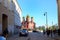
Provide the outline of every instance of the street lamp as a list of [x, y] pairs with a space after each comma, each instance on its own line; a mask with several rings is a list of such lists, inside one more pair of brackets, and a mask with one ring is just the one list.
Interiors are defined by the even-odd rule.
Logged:
[[48, 29], [48, 22], [47, 15], [47, 11], [46, 13], [45, 11], [44, 16], [46, 16], [46, 26]]

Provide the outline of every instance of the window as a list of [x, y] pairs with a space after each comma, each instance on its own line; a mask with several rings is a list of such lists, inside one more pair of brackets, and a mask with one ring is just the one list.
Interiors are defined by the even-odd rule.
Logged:
[[7, 7], [8, 7], [8, 1], [6, 0], [4, 0], [4, 6]]
[[2, 1], [3, 0], [0, 0], [0, 4]]
[[13, 0], [10, 1], [13, 3]]
[[9, 9], [13, 11], [14, 11], [14, 5], [13, 0], [11, 0], [9, 4]]

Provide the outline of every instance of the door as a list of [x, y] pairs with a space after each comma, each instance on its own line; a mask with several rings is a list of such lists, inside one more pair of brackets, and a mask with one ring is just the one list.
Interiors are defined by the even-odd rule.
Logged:
[[2, 15], [2, 32], [4, 32], [4, 31], [8, 26], [8, 19], [7, 15], [3, 14]]

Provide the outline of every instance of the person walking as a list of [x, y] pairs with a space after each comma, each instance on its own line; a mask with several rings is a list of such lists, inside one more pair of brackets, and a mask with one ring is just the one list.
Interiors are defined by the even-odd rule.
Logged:
[[58, 29], [58, 34], [60, 37], [60, 29]]
[[43, 35], [45, 35], [45, 30], [43, 30]]
[[53, 35], [56, 36], [56, 27], [53, 31]]
[[50, 31], [51, 36], [52, 38], [52, 28]]
[[46, 32], [48, 37], [49, 37], [50, 33], [50, 30], [47, 28]]
[[8, 37], [8, 29], [6, 28], [3, 32], [3, 36], [6, 37]]

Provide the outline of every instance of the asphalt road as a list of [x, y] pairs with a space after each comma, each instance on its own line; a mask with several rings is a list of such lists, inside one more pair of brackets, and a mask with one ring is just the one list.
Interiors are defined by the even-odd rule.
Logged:
[[15, 35], [11, 37], [7, 38], [7, 40], [55, 40], [50, 37], [46, 37], [48, 36], [41, 34], [43, 33], [39, 33], [35, 32], [37, 33], [32, 32], [31, 31], [27, 37], [24, 36], [20, 37], [18, 36], [20, 35]]

